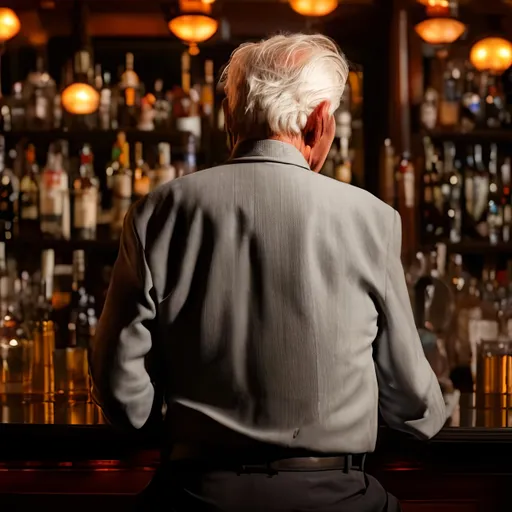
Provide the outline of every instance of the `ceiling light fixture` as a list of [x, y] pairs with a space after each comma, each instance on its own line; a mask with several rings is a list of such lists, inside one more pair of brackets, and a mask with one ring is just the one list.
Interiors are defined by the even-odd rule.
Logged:
[[337, 8], [338, 4], [338, 0], [289, 0], [289, 3], [292, 9], [298, 13], [305, 16], [315, 17], [319, 17], [327, 15], [333, 12]]
[[180, 15], [172, 19], [168, 24], [169, 30], [177, 37], [189, 45], [191, 54], [196, 56], [199, 52], [198, 44], [210, 39], [218, 30], [218, 21], [211, 16], [211, 2], [207, 3], [202, 0], [180, 0]]
[[0, 8], [0, 43], [3, 43], [17, 35], [20, 30], [21, 26], [19, 19], [12, 9], [6, 8]]
[[507, 70], [512, 64], [512, 43], [505, 39], [498, 37], [490, 37], [481, 40], [474, 44], [470, 52], [470, 62], [480, 71], [489, 71], [496, 74], [500, 74]]
[[427, 19], [416, 25], [415, 30], [422, 40], [430, 44], [436, 45], [453, 43], [465, 32], [466, 26], [461, 22], [452, 16], [449, 2], [445, 0], [428, 0], [426, 9]]

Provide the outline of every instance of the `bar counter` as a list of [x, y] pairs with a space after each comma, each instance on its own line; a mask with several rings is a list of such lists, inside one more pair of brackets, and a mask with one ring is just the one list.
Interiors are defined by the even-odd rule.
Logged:
[[[2, 398], [0, 414], [0, 500], [20, 511], [34, 506], [59, 510], [72, 507], [74, 511], [106, 510], [112, 507], [132, 508], [136, 496], [149, 482], [159, 463], [159, 438], [118, 432], [106, 424], [99, 409], [91, 402], [70, 402], [59, 398], [53, 403], [29, 403], [13, 396]], [[477, 400], [474, 395], [461, 395], [460, 404], [443, 430], [431, 441], [423, 442], [381, 426], [377, 451], [368, 457], [368, 472], [376, 476], [386, 488], [402, 500], [404, 512], [484, 512], [512, 510], [512, 402], [501, 396], [487, 396]]]

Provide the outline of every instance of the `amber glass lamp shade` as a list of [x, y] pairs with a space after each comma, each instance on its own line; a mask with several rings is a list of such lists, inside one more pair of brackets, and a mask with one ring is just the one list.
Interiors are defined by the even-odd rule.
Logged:
[[450, 44], [457, 40], [464, 32], [466, 28], [464, 24], [457, 20], [452, 18], [429, 18], [415, 26], [415, 30], [422, 40], [430, 44]]
[[336, 9], [338, 5], [338, 0], [289, 0], [290, 6], [298, 13], [305, 16], [309, 16], [316, 17], [328, 15]]
[[98, 109], [100, 97], [98, 92], [90, 85], [83, 83], [73, 83], [62, 92], [61, 99], [63, 107], [70, 113], [73, 114], [85, 115], [93, 113]]
[[169, 23], [169, 30], [177, 37], [183, 41], [191, 44], [195, 44], [203, 42], [209, 39], [217, 32], [218, 26], [218, 21], [209, 16], [201, 14], [185, 14], [172, 19]]
[[19, 32], [21, 25], [19, 19], [15, 13], [11, 9], [7, 8], [0, 8], [0, 43], [4, 42], [12, 38]]
[[476, 43], [472, 48], [470, 54], [470, 61], [477, 70], [482, 71], [489, 71], [495, 73], [502, 73], [512, 65], [512, 43], [502, 38], [493, 37], [483, 39]]

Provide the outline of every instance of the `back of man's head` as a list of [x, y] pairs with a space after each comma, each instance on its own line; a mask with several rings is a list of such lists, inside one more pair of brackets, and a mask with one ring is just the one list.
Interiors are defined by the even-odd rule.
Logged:
[[257, 43], [250, 43], [240, 46], [232, 55], [221, 80], [225, 88], [231, 119], [231, 129], [238, 137], [247, 138], [262, 136], [299, 136], [306, 125], [308, 118], [318, 105], [324, 102], [329, 102], [331, 114], [338, 108], [348, 76], [348, 64], [336, 43], [326, 36], [319, 35], [292, 34], [275, 36]]

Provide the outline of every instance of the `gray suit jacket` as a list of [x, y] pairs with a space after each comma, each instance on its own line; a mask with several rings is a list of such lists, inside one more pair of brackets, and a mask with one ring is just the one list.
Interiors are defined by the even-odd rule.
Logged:
[[378, 406], [390, 426], [427, 438], [436, 434], [445, 422], [445, 408], [438, 382], [423, 353], [414, 322], [400, 258], [402, 222], [395, 211], [365, 191], [313, 173], [302, 155], [289, 144], [265, 140], [239, 145], [229, 163], [164, 184], [132, 208], [125, 221], [120, 250], [90, 359], [95, 396], [113, 424], [139, 429], [147, 423], [153, 411], [162, 411], [162, 394], [168, 406], [176, 403], [205, 415], [228, 428], [257, 440], [322, 451], [353, 453], [372, 451], [376, 443]]

